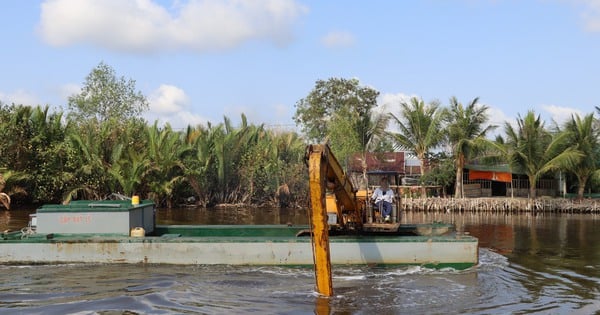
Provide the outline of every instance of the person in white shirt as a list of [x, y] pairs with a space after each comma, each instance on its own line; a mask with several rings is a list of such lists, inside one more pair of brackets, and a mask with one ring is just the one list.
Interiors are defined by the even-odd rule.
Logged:
[[385, 222], [390, 222], [390, 216], [392, 212], [392, 204], [394, 196], [393, 189], [389, 188], [388, 181], [387, 177], [383, 177], [381, 180], [381, 187], [376, 188], [372, 196], [372, 200], [374, 200], [375, 204], [380, 208], [382, 212], [381, 214]]

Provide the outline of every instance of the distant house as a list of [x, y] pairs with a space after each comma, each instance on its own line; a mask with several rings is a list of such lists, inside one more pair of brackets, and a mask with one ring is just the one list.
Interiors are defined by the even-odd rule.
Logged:
[[[405, 175], [406, 166], [405, 163], [405, 152], [386, 152], [384, 153], [355, 153], [350, 156], [347, 164], [348, 168], [347, 173], [350, 174], [353, 181], [358, 187], [363, 188], [367, 186], [378, 185], [379, 181], [373, 177], [379, 178], [383, 176], [388, 177], [391, 185], [400, 185], [402, 179]], [[366, 169], [369, 183], [366, 183], [362, 177], [364, 166]]]
[[[524, 174], [520, 174], [511, 170], [507, 164], [488, 165], [474, 164], [466, 164], [463, 176], [464, 197], [485, 197], [500, 196], [529, 197], [529, 184], [528, 177]], [[557, 196], [559, 184], [558, 180], [551, 177], [544, 177], [536, 182], [536, 192], [537, 196]]]
[[[379, 184], [378, 178], [385, 176], [389, 178], [392, 185], [398, 187], [419, 185], [420, 169], [419, 160], [411, 158], [406, 152], [387, 152], [385, 153], [356, 153], [350, 156], [347, 164], [348, 168], [347, 172], [357, 188], [362, 188]], [[463, 174], [463, 182], [464, 196], [473, 198], [480, 197], [506, 196], [507, 197], [529, 197], [529, 182], [527, 176], [511, 170], [507, 164], [488, 165], [472, 163], [466, 165]], [[536, 187], [537, 196], [557, 196], [559, 189], [559, 180], [549, 175], [538, 180]], [[366, 168], [368, 178], [366, 183], [362, 177], [364, 165]], [[432, 189], [438, 189], [438, 186], [426, 186]]]
[[[348, 168], [347, 172], [356, 187], [361, 188], [378, 186], [380, 177], [387, 177], [390, 181], [391, 186], [396, 188], [398, 195], [402, 187], [415, 187], [419, 185], [419, 179], [421, 175], [420, 162], [416, 159], [406, 152], [386, 152], [384, 153], [356, 153], [350, 156], [347, 164]], [[363, 169], [366, 166], [367, 179], [362, 177]], [[438, 186], [426, 186], [428, 187], [438, 189]]]
[[363, 166], [366, 166], [367, 171], [384, 171], [395, 172], [401, 174], [405, 174], [405, 152], [386, 152], [382, 153], [355, 153], [350, 156], [348, 165], [350, 172], [363, 172]]

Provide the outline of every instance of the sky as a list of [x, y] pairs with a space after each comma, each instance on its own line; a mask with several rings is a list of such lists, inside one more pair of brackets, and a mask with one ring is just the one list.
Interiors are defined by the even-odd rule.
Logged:
[[548, 126], [552, 120], [562, 123], [574, 113], [581, 115], [593, 113], [600, 102], [600, 0], [424, 0], [420, 1], [296, 0], [55, 0], [38, 1], [5, 0], [0, 3], [0, 101], [10, 104], [47, 105], [54, 110], [66, 110], [68, 96], [79, 93], [87, 75], [102, 62], [113, 68], [117, 76], [135, 80], [136, 86], [150, 101], [150, 111], [144, 115], [150, 122], [169, 123], [176, 129], [191, 125], [222, 122], [225, 115], [238, 124], [243, 112], [250, 122], [275, 128], [294, 129], [295, 103], [309, 94], [316, 81], [332, 78], [357, 78], [361, 84], [380, 91], [378, 102], [381, 110], [398, 114], [399, 102], [415, 95], [427, 102], [437, 100], [446, 106], [453, 95], [464, 105], [478, 97], [480, 103], [489, 106], [491, 122], [500, 125], [532, 110], [544, 117]]

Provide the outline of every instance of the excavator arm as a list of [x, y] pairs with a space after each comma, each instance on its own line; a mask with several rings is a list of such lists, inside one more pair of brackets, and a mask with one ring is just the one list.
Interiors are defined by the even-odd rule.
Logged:
[[327, 192], [335, 194], [337, 219], [337, 226], [344, 228], [362, 228], [362, 208], [357, 204], [355, 192], [351, 182], [344, 173], [342, 168], [327, 144], [308, 145], [306, 156], [309, 172], [309, 184], [311, 207], [310, 212], [311, 223], [313, 254], [315, 261], [316, 291], [325, 296], [332, 296], [333, 292], [332, 285], [329, 240], [329, 228], [326, 201]]
[[307, 146], [307, 158], [309, 162], [309, 172], [311, 201], [313, 201], [313, 209], [314, 211], [315, 201], [320, 200], [325, 198], [326, 194], [334, 194], [336, 206], [331, 209], [321, 209], [321, 211], [332, 212], [336, 212], [337, 216], [337, 224], [343, 229], [361, 229], [363, 221], [364, 202], [357, 201], [356, 192], [351, 181], [346, 175], [327, 144], [316, 144]]

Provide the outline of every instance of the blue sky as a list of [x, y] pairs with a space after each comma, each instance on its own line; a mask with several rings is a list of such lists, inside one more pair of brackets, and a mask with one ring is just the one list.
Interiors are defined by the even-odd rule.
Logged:
[[87, 75], [101, 62], [110, 65], [118, 75], [136, 80], [136, 87], [149, 98], [151, 110], [145, 117], [151, 121], [169, 122], [176, 128], [209, 121], [217, 123], [227, 116], [237, 123], [242, 112], [254, 123], [293, 128], [294, 104], [310, 92], [316, 80], [333, 77], [354, 78], [382, 93], [378, 102], [384, 110], [395, 112], [401, 100], [414, 95], [428, 101], [436, 99], [446, 105], [452, 95], [465, 104], [476, 97], [490, 108], [492, 122], [499, 124], [532, 110], [542, 115], [549, 125], [551, 119], [561, 122], [573, 113], [587, 114], [600, 104], [600, 0], [425, 0], [421, 1], [295, 0], [67, 0], [32, 1], [9, 0], [0, 2], [0, 100], [5, 103], [48, 106], [65, 110], [68, 96], [78, 92]]

